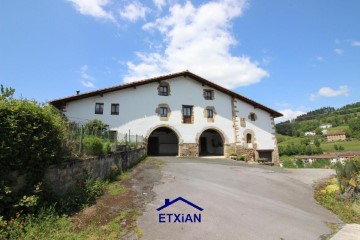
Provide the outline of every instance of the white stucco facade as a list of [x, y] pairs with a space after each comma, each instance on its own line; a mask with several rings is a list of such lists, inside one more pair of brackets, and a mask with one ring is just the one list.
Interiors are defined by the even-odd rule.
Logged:
[[[162, 127], [168, 127], [176, 133], [180, 144], [199, 144], [200, 135], [206, 130], [210, 129], [219, 133], [226, 147], [242, 146], [246, 148], [253, 148], [257, 150], [272, 150], [277, 149], [275, 137], [274, 123], [272, 114], [240, 99], [230, 95], [221, 88], [214, 84], [210, 85], [188, 76], [177, 76], [157, 81], [150, 81], [145, 84], [134, 85], [117, 90], [84, 96], [77, 99], [62, 99], [62, 110], [70, 121], [81, 122], [98, 119], [109, 125], [109, 129], [122, 133], [128, 133], [142, 135], [147, 140], [155, 129]], [[193, 107], [192, 123], [184, 123], [182, 109], [184, 105]], [[169, 85], [169, 96], [160, 96], [158, 92], [159, 84], [165, 82]], [[169, 113], [167, 119], [161, 118], [157, 109], [162, 104], [167, 104]], [[214, 108], [214, 118], [210, 122], [206, 115], [206, 107]], [[213, 91], [213, 100], [206, 100], [203, 95], [204, 89]], [[95, 103], [103, 103], [103, 114], [95, 114]], [[111, 115], [111, 104], [119, 104], [119, 115]], [[247, 139], [246, 134], [251, 134], [251, 144]], [[214, 143], [211, 151], [218, 152]], [[256, 115], [254, 120], [249, 117], [251, 113]]]

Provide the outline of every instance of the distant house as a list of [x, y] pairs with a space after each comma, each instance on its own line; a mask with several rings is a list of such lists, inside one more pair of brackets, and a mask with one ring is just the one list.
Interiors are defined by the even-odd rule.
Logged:
[[332, 124], [326, 123], [325, 124], [321, 124], [320, 127], [320, 128], [325, 129], [331, 128], [332, 126]]
[[298, 156], [297, 158], [302, 160], [305, 163], [311, 163], [317, 160], [330, 160], [331, 163], [334, 164], [337, 162], [341, 162], [342, 163], [347, 160], [355, 158], [360, 156], [360, 152], [345, 152], [341, 153], [325, 153], [320, 155], [306, 156]]
[[342, 141], [346, 140], [346, 133], [341, 131], [328, 131], [326, 135], [327, 137], [327, 141], [330, 142], [338, 141]]
[[307, 131], [309, 132], [305, 132], [304, 135], [305, 136], [315, 136], [316, 134], [316, 133], [312, 131]]
[[329, 130], [325, 129], [321, 131], [323, 135], [326, 135], [328, 131]]
[[317, 160], [330, 160], [331, 163], [335, 163], [340, 160], [339, 156], [336, 154], [320, 154], [322, 155], [305, 156], [298, 156], [298, 158], [302, 160], [305, 163], [311, 163]]

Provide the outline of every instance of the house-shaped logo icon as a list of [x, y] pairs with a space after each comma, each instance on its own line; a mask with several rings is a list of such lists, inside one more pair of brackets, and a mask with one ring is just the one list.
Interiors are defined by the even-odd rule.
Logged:
[[[175, 222], [182, 223], [192, 222], [191, 223], [201, 222], [201, 213], [195, 214], [186, 214], [182, 213], [178, 214], [174, 213], [166, 213], [168, 214], [163, 213], [159, 213], [159, 223], [177, 223]], [[193, 208], [199, 210], [199, 211], [203, 211], [204, 209], [193, 203], [181, 197], [179, 197], [171, 201], [169, 200], [171, 199], [165, 199], [165, 204], [155, 210], [160, 211], [170, 206], [179, 201], [181, 201], [187, 204]]]

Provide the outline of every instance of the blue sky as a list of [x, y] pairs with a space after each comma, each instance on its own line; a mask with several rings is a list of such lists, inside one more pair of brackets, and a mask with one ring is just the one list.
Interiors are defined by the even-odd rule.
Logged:
[[0, 2], [0, 83], [15, 88], [17, 97], [32, 98], [41, 102], [75, 94], [76, 89], [84, 92], [169, 73], [188, 70], [252, 99], [284, 113], [287, 118], [324, 106], [338, 107], [360, 100], [360, 1], [312, 0], [243, 0], [191, 1], [169, 0], [85, 0], [23, 1], [13, 0]]

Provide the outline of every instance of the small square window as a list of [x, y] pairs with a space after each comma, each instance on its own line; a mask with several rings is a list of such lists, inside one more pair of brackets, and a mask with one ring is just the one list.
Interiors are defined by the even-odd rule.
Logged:
[[207, 118], [213, 118], [213, 109], [207, 109]]
[[111, 104], [111, 115], [119, 115], [119, 104]]
[[95, 114], [103, 114], [104, 104], [105, 103], [96, 103], [95, 108]]
[[168, 96], [168, 86], [160, 86], [159, 89], [159, 95], [162, 96]]
[[160, 117], [167, 117], [168, 110], [167, 107], [160, 107]]
[[204, 98], [207, 100], [213, 100], [214, 98], [214, 91], [212, 90], [204, 90]]

